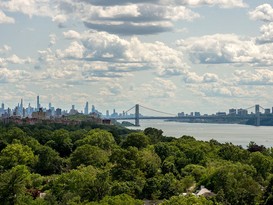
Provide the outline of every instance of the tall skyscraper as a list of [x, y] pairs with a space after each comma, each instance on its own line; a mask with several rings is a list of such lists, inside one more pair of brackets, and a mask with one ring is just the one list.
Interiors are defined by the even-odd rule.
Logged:
[[49, 106], [49, 110], [53, 109], [52, 108], [52, 105], [50, 101]]
[[39, 95], [37, 97], [37, 110], [41, 109], [40, 108]]
[[4, 110], [4, 103], [3, 102], [1, 107], [3, 112]]
[[95, 107], [96, 106], [92, 105], [92, 113], [95, 113], [96, 112]]
[[109, 117], [109, 110], [106, 110], [106, 117]]
[[87, 115], [88, 115], [89, 111], [89, 106], [87, 101], [84, 109], [84, 114]]
[[23, 99], [21, 99], [20, 107], [20, 111], [22, 114], [23, 110]]

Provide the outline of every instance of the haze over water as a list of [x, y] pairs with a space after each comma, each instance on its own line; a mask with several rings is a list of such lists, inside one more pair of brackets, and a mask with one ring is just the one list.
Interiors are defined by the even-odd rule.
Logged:
[[[273, 127], [263, 126], [258, 127], [254, 126], [234, 124], [222, 124], [200, 123], [189, 123], [173, 122], [169, 122], [162, 120], [140, 120], [140, 127], [130, 127], [130, 129], [139, 129], [143, 130], [148, 127], [152, 127], [163, 130], [163, 135], [167, 136], [180, 137], [184, 135], [194, 136], [198, 140], [209, 141], [210, 139], [214, 139], [221, 143], [230, 142], [236, 145], [241, 145], [246, 148], [250, 141], [253, 141], [260, 145], [263, 145], [267, 147], [273, 147]], [[133, 123], [134, 123], [134, 120], [127, 120]]]

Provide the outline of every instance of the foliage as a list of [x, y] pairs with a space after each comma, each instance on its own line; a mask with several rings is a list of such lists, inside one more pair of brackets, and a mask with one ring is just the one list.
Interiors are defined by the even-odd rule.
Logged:
[[[250, 205], [255, 204], [268, 205], [273, 203], [273, 148], [266, 148], [262, 145], [258, 145], [251, 141], [247, 149], [228, 143], [222, 144], [213, 139], [208, 142], [199, 141], [189, 135], [178, 138], [163, 136], [162, 130], [147, 127], [143, 132], [129, 130], [121, 127], [100, 125], [86, 122], [76, 125], [48, 124], [26, 125], [0, 125], [0, 204], [37, 205], [112, 205], [123, 204], [134, 205], [143, 204], [143, 199], [156, 200], [163, 200], [162, 205], [174, 204], [237, 205], [246, 204]], [[212, 198], [197, 197], [193, 195], [202, 184], [215, 194]], [[38, 197], [41, 192], [45, 198]]]

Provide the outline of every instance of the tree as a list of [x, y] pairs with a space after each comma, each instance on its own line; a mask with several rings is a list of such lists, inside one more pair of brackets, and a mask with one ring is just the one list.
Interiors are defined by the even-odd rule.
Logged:
[[43, 146], [36, 152], [38, 156], [38, 161], [35, 167], [35, 171], [43, 175], [48, 175], [60, 173], [62, 164], [62, 158], [60, 157], [58, 152], [47, 146]]
[[197, 197], [192, 195], [189, 195], [185, 196], [174, 196], [172, 197], [168, 200], [163, 202], [161, 205], [194, 205], [212, 205], [214, 204], [213, 201], [208, 200], [204, 197]]
[[108, 153], [98, 147], [89, 145], [90, 144], [87, 144], [79, 147], [72, 153], [70, 158], [72, 167], [75, 168], [80, 165], [92, 165], [96, 167], [103, 167], [108, 161]]
[[266, 151], [266, 147], [263, 145], [257, 145], [255, 142], [251, 141], [247, 147], [247, 150], [250, 152], [265, 152]]
[[12, 169], [5, 172], [0, 175], [0, 200], [1, 204], [6, 205], [8, 205], [15, 204], [20, 196], [24, 195], [25, 193], [27, 183], [30, 177], [30, 173], [27, 168], [27, 167], [22, 165], [18, 165], [18, 166], [12, 168]]
[[98, 129], [94, 129], [94, 130], [89, 131], [86, 137], [84, 139], [76, 141], [77, 146], [79, 146], [87, 144], [94, 146], [97, 146], [104, 150], [111, 150], [115, 145], [116, 147], [116, 143], [113, 136], [110, 132], [103, 130]]
[[47, 144], [53, 146], [50, 148], [52, 148], [59, 152], [60, 156], [63, 157], [69, 156], [71, 154], [73, 145], [68, 131], [63, 129], [61, 129], [53, 132], [52, 139], [54, 142], [55, 143]]
[[37, 161], [37, 156], [35, 156], [30, 147], [19, 144], [8, 144], [6, 148], [1, 151], [0, 156], [0, 164], [6, 168], [7, 169], [11, 168], [15, 166], [20, 165], [34, 166]]
[[222, 192], [223, 194], [223, 198], [229, 203], [233, 205], [238, 205], [245, 204], [252, 205], [257, 204], [259, 195], [261, 194], [261, 190], [259, 185], [253, 178], [256, 174], [256, 170], [251, 166], [245, 164], [228, 162], [229, 161], [223, 161], [219, 167], [215, 167], [208, 171], [208, 174], [204, 180], [199, 183], [203, 184], [215, 193]]
[[254, 166], [257, 171], [257, 175], [259, 175], [263, 177], [265, 179], [272, 169], [273, 163], [272, 158], [264, 155], [262, 153], [258, 152], [254, 152], [250, 154], [250, 164]]
[[132, 133], [128, 135], [123, 143], [122, 142], [122, 147], [126, 148], [130, 146], [134, 147], [138, 147], [136, 148], [141, 149], [147, 147], [149, 143], [149, 138], [143, 133]]
[[149, 128], [147, 128], [144, 130], [144, 134], [150, 138], [150, 142], [153, 144], [155, 144], [162, 141], [163, 139], [163, 131], [155, 128], [147, 127]]

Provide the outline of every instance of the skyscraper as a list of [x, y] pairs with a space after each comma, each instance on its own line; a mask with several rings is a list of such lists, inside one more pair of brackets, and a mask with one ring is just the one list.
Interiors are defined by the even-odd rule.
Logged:
[[84, 109], [84, 114], [87, 115], [88, 115], [89, 111], [89, 106], [87, 101]]
[[51, 101], [49, 104], [49, 110], [53, 109], [52, 108]]
[[23, 112], [23, 99], [21, 99], [20, 108], [21, 115]]
[[37, 97], [37, 110], [41, 109], [40, 108], [39, 95]]

